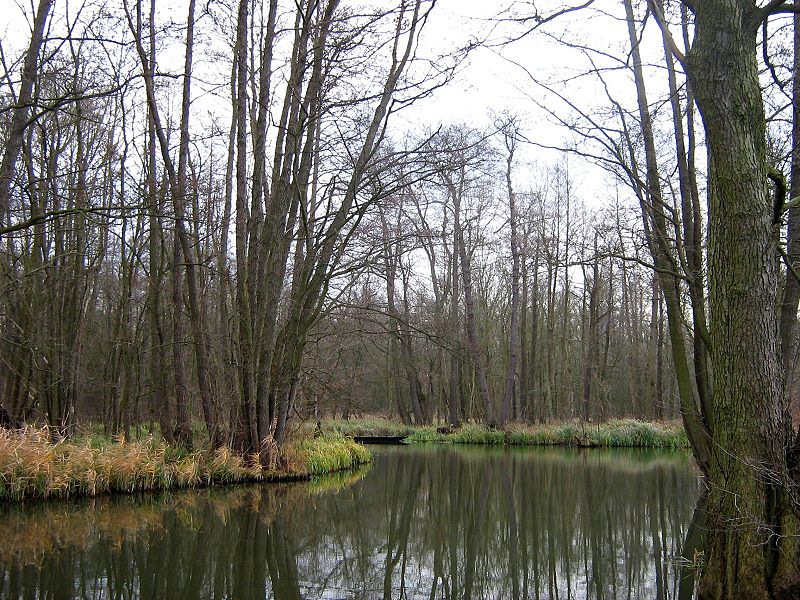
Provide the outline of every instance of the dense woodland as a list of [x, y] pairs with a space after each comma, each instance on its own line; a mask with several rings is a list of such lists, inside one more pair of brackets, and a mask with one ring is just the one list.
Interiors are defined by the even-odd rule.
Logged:
[[435, 122], [411, 132], [391, 127], [393, 115], [448, 83], [471, 49], [452, 47], [440, 58], [418, 44], [433, 4], [407, 2], [360, 11], [336, 2], [190, 5], [186, 24], [173, 9], [165, 19], [156, 2], [104, 6], [86, 3], [73, 15], [54, 2], [43, 2], [31, 17], [29, 47], [4, 47], [3, 304], [2, 368], [3, 404], [15, 418], [43, 421], [68, 431], [78, 422], [103, 422], [111, 432], [156, 420], [167, 437], [190, 442], [192, 419], [202, 419], [215, 440], [254, 447], [270, 432], [282, 438], [287, 417], [384, 413], [415, 423], [612, 417], [675, 418], [676, 404], [661, 302], [634, 195], [643, 186], [634, 131], [626, 141], [630, 155], [617, 157], [618, 199], [591, 207], [574, 189], [580, 160], [568, 156], [550, 163], [531, 162], [521, 119], [509, 111], [487, 116], [485, 126]]
[[[513, 4], [460, 42], [444, 48], [434, 24], [441, 6], [431, 0], [361, 3], [327, 0], [168, 3], [162, 0], [66, 3], [41, 0], [18, 21], [28, 26], [2, 39], [0, 203], [0, 381], [3, 405], [14, 419], [44, 422], [69, 435], [78, 423], [101, 422], [112, 432], [156, 422], [167, 440], [192, 445], [200, 421], [212, 444], [250, 451], [283, 441], [299, 419], [379, 412], [413, 423], [477, 421], [501, 427], [510, 420], [599, 419], [625, 415], [654, 419], [681, 417], [709, 490], [704, 598], [775, 597], [797, 583], [797, 442], [790, 415], [798, 301], [800, 146], [800, 25], [792, 2], [731, 0]], [[498, 106], [481, 122], [412, 121], [404, 117], [457, 82], [480, 52], [511, 53], [506, 61], [516, 66], [530, 106]], [[532, 39], [547, 39], [557, 68], [548, 76], [524, 63]], [[540, 147], [563, 150], [559, 158], [535, 159]], [[587, 186], [588, 164], [606, 176]]]

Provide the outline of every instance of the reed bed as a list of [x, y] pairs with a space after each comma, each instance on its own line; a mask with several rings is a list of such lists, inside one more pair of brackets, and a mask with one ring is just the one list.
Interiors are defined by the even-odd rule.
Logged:
[[356, 436], [391, 436], [410, 435], [419, 429], [381, 417], [369, 417], [369, 418], [346, 420], [328, 420], [322, 421], [322, 429], [326, 432], [334, 432], [338, 434], [351, 437]]
[[461, 427], [444, 433], [434, 426], [411, 427], [380, 419], [365, 419], [350, 421], [327, 421], [322, 424], [323, 431], [334, 431], [346, 435], [408, 435], [407, 441], [413, 443], [444, 443], [502, 445], [551, 445], [589, 447], [619, 447], [662, 448], [667, 449], [690, 448], [684, 429], [679, 422], [660, 423], [648, 422], [631, 419], [618, 419], [599, 424], [570, 422], [532, 426], [515, 423], [504, 429], [494, 429], [478, 424], [465, 424]]
[[372, 458], [370, 451], [365, 447], [342, 435], [329, 435], [321, 437], [309, 437], [296, 439], [291, 446], [292, 452], [302, 457], [307, 475], [317, 476], [347, 469], [353, 466], [370, 462]]
[[286, 448], [287, 464], [283, 469], [263, 470], [259, 455], [239, 456], [225, 447], [212, 451], [183, 452], [154, 437], [129, 442], [120, 436], [109, 443], [98, 444], [96, 439], [52, 442], [50, 432], [46, 429], [29, 427], [21, 430], [0, 430], [0, 500], [18, 501], [28, 498], [62, 498], [76, 496], [89, 496], [117, 492], [128, 493], [260, 481], [273, 481], [304, 478], [354, 466], [372, 460], [369, 451], [343, 436], [326, 436], [307, 440], [301, 439]]
[[553, 427], [542, 427], [530, 430], [514, 430], [510, 432], [511, 443], [522, 444], [551, 444], [594, 447], [649, 448], [672, 449], [689, 448], [689, 443], [682, 425], [676, 422], [668, 423], [657, 423], [640, 421], [632, 419], [618, 419], [599, 424], [564, 423]]

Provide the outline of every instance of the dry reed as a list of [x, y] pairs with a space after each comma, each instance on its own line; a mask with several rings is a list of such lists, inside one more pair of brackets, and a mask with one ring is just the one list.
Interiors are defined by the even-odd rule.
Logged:
[[74, 441], [51, 441], [51, 431], [43, 428], [26, 427], [20, 430], [7, 430], [0, 428], [0, 500], [18, 501], [28, 498], [58, 498], [95, 495], [116, 492], [128, 493], [176, 488], [190, 488], [219, 484], [301, 478], [320, 473], [319, 456], [328, 452], [335, 457], [346, 456], [334, 461], [335, 468], [346, 469], [369, 460], [370, 456], [354, 443], [338, 437], [316, 440], [312, 448], [302, 446], [291, 450], [292, 461], [285, 470], [264, 470], [258, 456], [242, 457], [225, 448], [183, 454], [161, 440], [151, 437], [136, 441], [127, 441], [121, 436], [101, 447], [93, 447], [89, 439]]

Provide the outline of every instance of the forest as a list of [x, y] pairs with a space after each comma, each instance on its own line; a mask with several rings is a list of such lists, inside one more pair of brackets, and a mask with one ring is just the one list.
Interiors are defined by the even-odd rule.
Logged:
[[[431, 69], [431, 53], [418, 45], [433, 5], [408, 2], [362, 15], [347, 7], [310, 2], [301, 12], [273, 4], [189, 6], [188, 21], [158, 23], [157, 3], [136, 3], [110, 10], [87, 3], [72, 17], [46, 2], [31, 17], [28, 47], [6, 48], [3, 174], [3, 405], [16, 419], [44, 421], [67, 432], [81, 421], [101, 422], [112, 432], [155, 421], [167, 437], [190, 442], [192, 419], [200, 419], [219, 442], [253, 446], [270, 431], [280, 440], [289, 417], [383, 413], [413, 423], [565, 419], [674, 418], [679, 414], [660, 294], [641, 220], [645, 179], [635, 110], [587, 136], [607, 135], [607, 146], [591, 147], [618, 187], [612, 201], [588, 203], [575, 189], [580, 156], [533, 162], [522, 117], [508, 110], [488, 115], [485, 124], [425, 123], [413, 130], [392, 127], [392, 117], [449, 83], [474, 48], [456, 46]], [[689, 122], [688, 174], [681, 181], [690, 206], [699, 211], [694, 124]], [[683, 267], [689, 268], [693, 254], [681, 247]], [[684, 208], [675, 189], [669, 208]], [[642, 25], [631, 13], [633, 36]], [[162, 71], [161, 54], [175, 71]], [[674, 157], [660, 171], [674, 170]]]
[[[443, 0], [394, 0], [387, 2], [244, 0], [129, 0], [38, 3], [14, 5], [0, 42], [0, 398], [4, 424], [39, 423], [66, 437], [91, 423], [114, 435], [144, 426], [189, 449], [201, 440], [245, 454], [283, 446], [301, 424], [329, 417], [380, 415], [415, 425], [601, 422], [620, 417], [682, 422], [706, 485], [704, 598], [786, 598], [798, 590], [798, 430], [793, 422], [800, 264], [800, 6], [779, 0], [594, 0], [485, 6], [479, 18]], [[467, 105], [496, 88], [480, 118], [459, 118], [455, 104]], [[516, 89], [513, 103], [500, 90]]]

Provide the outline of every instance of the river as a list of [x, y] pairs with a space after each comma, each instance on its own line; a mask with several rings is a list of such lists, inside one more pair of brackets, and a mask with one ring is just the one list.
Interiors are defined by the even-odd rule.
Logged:
[[701, 488], [687, 452], [545, 448], [504, 449], [469, 446], [374, 446], [375, 464], [363, 469], [300, 483], [34, 503], [0, 507], [0, 599], [183, 599], [425, 599], [664, 599], [677, 597], [680, 550]]

